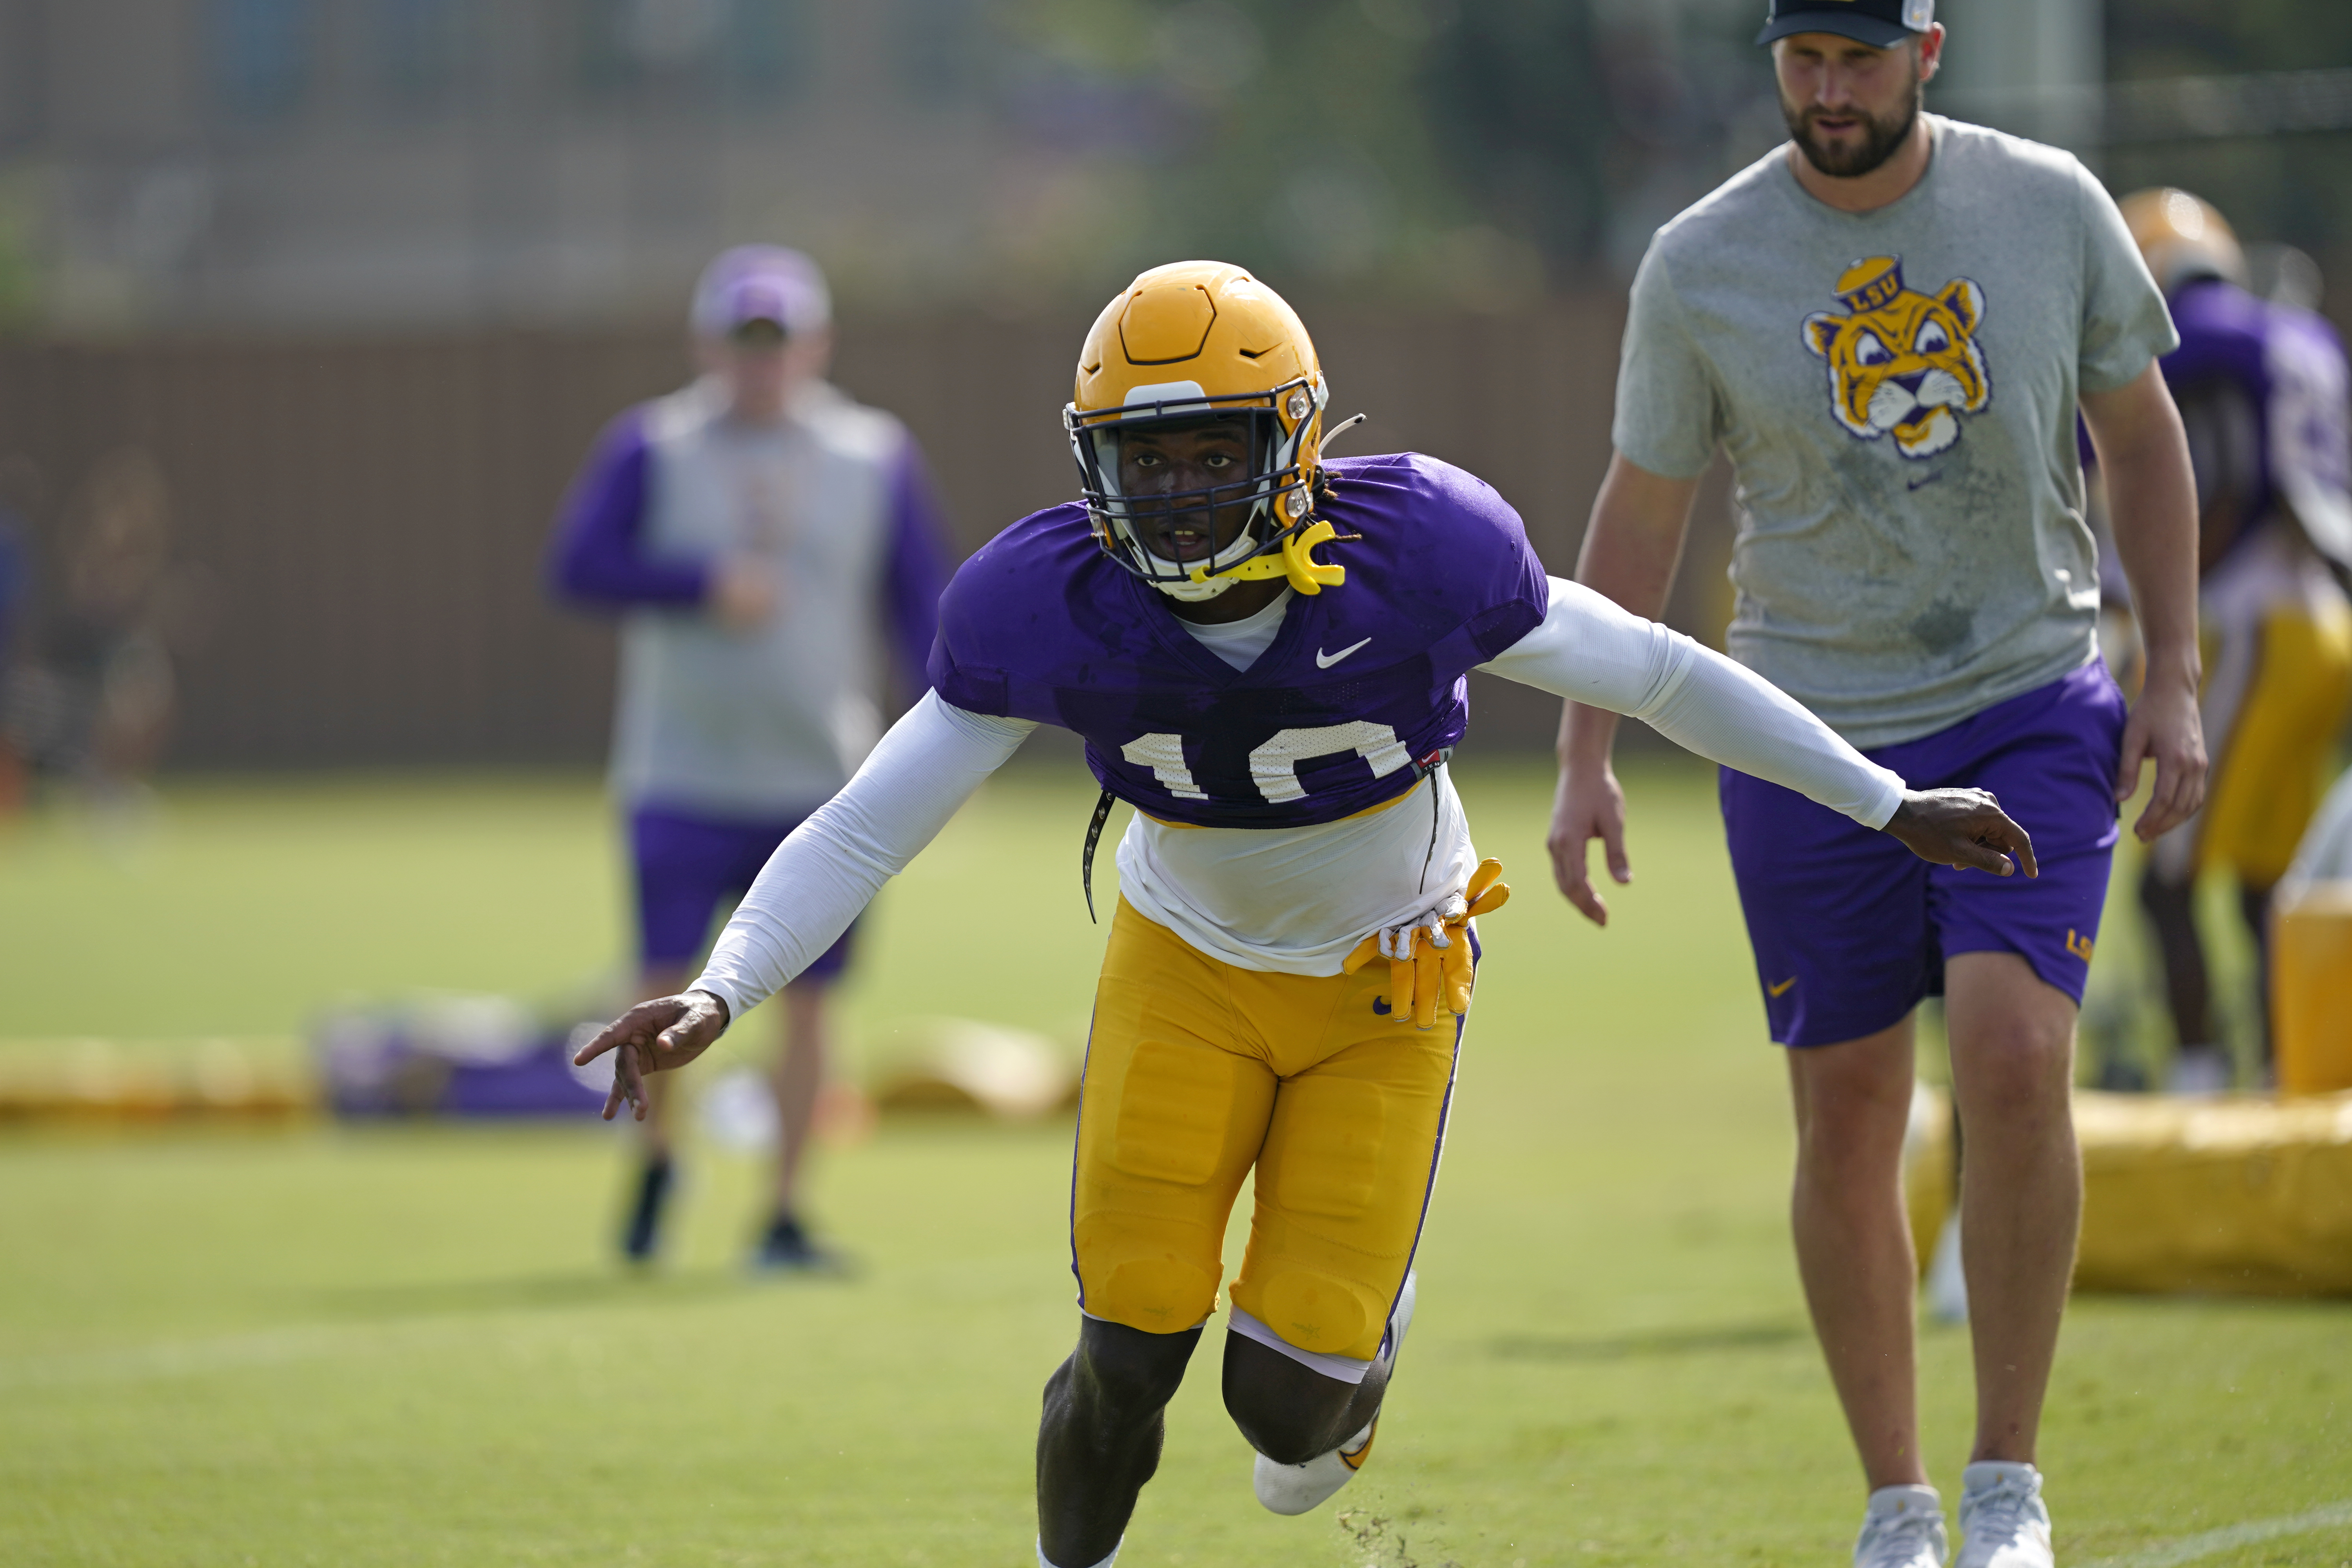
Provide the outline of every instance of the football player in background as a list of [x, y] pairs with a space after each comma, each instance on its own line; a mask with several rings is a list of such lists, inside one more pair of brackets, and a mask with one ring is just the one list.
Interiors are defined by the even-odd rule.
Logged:
[[[918, 447], [895, 417], [855, 404], [822, 378], [831, 350], [829, 297], [821, 273], [803, 255], [774, 247], [743, 247], [717, 257], [698, 284], [689, 321], [701, 376], [687, 388], [626, 412], [604, 432], [567, 501], [549, 563], [556, 590], [577, 604], [622, 613], [621, 664], [611, 778], [626, 817], [635, 880], [641, 996], [676, 993], [707, 944], [719, 904], [740, 896], [782, 837], [843, 785], [880, 733], [881, 648], [895, 652], [907, 685], [919, 692], [945, 574], [940, 514]], [[827, 992], [848, 961], [845, 927], [784, 986], [782, 1037], [772, 1074], [780, 1126], [770, 1213], [752, 1261], [788, 1272], [831, 1265], [801, 1218], [800, 1181], [827, 1052]], [[655, 1255], [675, 1177], [674, 1116], [658, 1090], [651, 1100], [622, 1251], [637, 1263]]]
[[2271, 896], [2313, 814], [2352, 698], [2352, 608], [2331, 569], [2352, 570], [2352, 422], [2345, 348], [2334, 327], [2315, 311], [2248, 292], [2244, 255], [2231, 227], [2212, 205], [2179, 189], [2147, 189], [2126, 198], [2120, 207], [2171, 310], [2181, 345], [2159, 363], [2187, 430], [2197, 487], [2201, 625], [2206, 672], [2200, 708], [2214, 765], [2203, 809], [2153, 844], [2138, 892], [2158, 936], [2165, 989], [2179, 1043], [2169, 1086], [2178, 1092], [2211, 1092], [2230, 1088], [2235, 1069], [2218, 1029], [2193, 903], [2201, 873], [2225, 869], [2237, 879], [2240, 910], [2255, 942], [2264, 1069], [2268, 1069], [2267, 955]]
[[[1903, 1204], [1899, 1162], [1914, 1084], [1914, 1012], [1927, 994], [1944, 994], [1955, 1099], [1966, 1142], [1959, 1215], [1977, 1381], [1977, 1428], [1958, 1504], [1962, 1568], [2048, 1568], [2053, 1557], [2035, 1441], [2075, 1251], [2083, 1181], [2070, 1110], [2074, 1028], [2117, 836], [2117, 808], [2152, 759], [2158, 777], [2137, 831], [2152, 839], [2194, 813], [2201, 793], [2191, 481], [2182, 429], [2154, 360], [2176, 345], [2163, 302], [2106, 192], [2067, 153], [1922, 112], [1944, 43], [1931, 0], [1774, 0], [1765, 29], [1790, 139], [1659, 230], [1634, 279], [1616, 393], [1612, 456], [1581, 551], [1581, 580], [1639, 615], [1664, 602], [1701, 473], [1725, 450], [1739, 487], [1730, 651], [1882, 763], [1916, 779], [1983, 784], [2035, 835], [2043, 876], [2000, 884], [1924, 867], [1776, 783], [1727, 771], [1719, 793], [1771, 1038], [1785, 1047], [1799, 1139], [1791, 1227], [1811, 1310], [1870, 1491], [1853, 1556], [1862, 1568], [1941, 1568], [1948, 1535], [1919, 1449], [1915, 1363], [1916, 1267]], [[1624, 799], [1609, 764], [1615, 714], [1572, 703], [1565, 714], [1551, 848], [1561, 891], [1596, 923], [1607, 913], [1585, 868], [1591, 837], [1624, 880]], [[2075, 447], [2078, 405], [2110, 475], [2122, 563], [2137, 593], [2149, 669], [2130, 711], [2094, 644], [2100, 594]]]
[[1084, 496], [1013, 524], [961, 568], [943, 600], [929, 694], [895, 727], [845, 791], [783, 842], [686, 993], [636, 1006], [581, 1051], [616, 1056], [607, 1114], [643, 1097], [646, 1075], [691, 1061], [744, 1009], [793, 980], [1040, 722], [1076, 731], [1105, 795], [1136, 808], [1118, 851], [1120, 881], [1085, 1067], [1071, 1203], [1079, 1341], [1047, 1384], [1037, 1448], [1038, 1552], [1045, 1568], [1108, 1564], [1161, 1448], [1162, 1415], [1217, 1300], [1225, 1220], [1245, 1173], [1257, 1171], [1252, 1238], [1230, 1292], [1222, 1378], [1226, 1407], [1255, 1450], [1255, 1491], [1276, 1513], [1304, 1513], [1338, 1490], [1363, 1461], [1416, 1298], [1412, 1261], [1443, 1137], [1477, 946], [1471, 918], [1500, 904], [1499, 866], [1480, 860], [1444, 763], [1466, 726], [1466, 672], [1475, 668], [1642, 717], [1685, 746], [1780, 783], [1941, 863], [2033, 873], [2027, 837], [1979, 791], [1912, 793], [1758, 677], [1575, 584], [1546, 578], [1510, 506], [1474, 476], [1415, 453], [1324, 461], [1326, 385], [1306, 329], [1281, 299], [1234, 266], [1186, 261], [1146, 271], [1110, 302], [1085, 340], [1066, 423]]

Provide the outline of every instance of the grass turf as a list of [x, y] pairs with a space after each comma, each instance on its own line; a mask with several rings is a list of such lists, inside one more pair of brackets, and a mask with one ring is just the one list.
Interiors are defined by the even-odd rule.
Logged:
[[[16, 1131], [0, 1146], [0, 1559], [12, 1563], [566, 1563], [1021, 1564], [1030, 1557], [1029, 1453], [1038, 1386], [1073, 1331], [1064, 1238], [1068, 1129], [910, 1122], [824, 1160], [817, 1211], [866, 1265], [847, 1285], [760, 1286], [738, 1273], [758, 1173], [715, 1152], [696, 1161], [673, 1268], [646, 1281], [618, 1277], [605, 1258], [621, 1165], [605, 1129], [404, 1128], [119, 1136]], [[1806, 1329], [1785, 1237], [1786, 1114], [1702, 773], [1662, 766], [1633, 779], [1636, 882], [1606, 933], [1583, 929], [1543, 886], [1544, 775], [1490, 763], [1464, 779], [1483, 846], [1512, 867], [1521, 899], [1494, 921], [1449, 1155], [1423, 1256], [1423, 1307], [1374, 1463], [1338, 1502], [1299, 1521], [1267, 1517], [1247, 1497], [1247, 1453], [1217, 1408], [1213, 1326], [1130, 1535], [1128, 1564], [1843, 1563], [1861, 1500], [1841, 1421]], [[509, 782], [184, 786], [145, 838], [101, 840], [64, 822], [30, 824], [0, 848], [0, 1037], [285, 1036], [331, 999], [413, 987], [553, 991], [619, 950], [618, 889], [605, 812], [586, 784]], [[2071, 1312], [2042, 1447], [2065, 1561], [2131, 1561], [2189, 1535], [2352, 1501], [2352, 1310], [2340, 1304], [2084, 1300]], [[985, 1017], [1069, 1037], [1080, 1033], [1099, 941], [1070, 885], [1088, 793], [1068, 776], [1001, 780], [887, 898], [845, 1013], [869, 1047], [924, 1014]], [[1966, 1335], [1927, 1330], [1922, 1368], [1932, 1470], [1953, 1491], [1969, 1418]], [[2199, 1562], [2279, 1568], [2352, 1563], [2352, 1525], [2338, 1521], [2212, 1551]]]

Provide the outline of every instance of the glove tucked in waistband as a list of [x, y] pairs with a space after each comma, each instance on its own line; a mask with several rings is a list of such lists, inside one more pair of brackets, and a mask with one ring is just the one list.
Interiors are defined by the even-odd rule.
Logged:
[[1464, 892], [1454, 893], [1409, 921], [1384, 928], [1362, 940], [1343, 963], [1343, 973], [1353, 973], [1377, 957], [1387, 958], [1391, 969], [1391, 1013], [1400, 1023], [1409, 1016], [1417, 1029], [1433, 1028], [1441, 999], [1447, 1012], [1460, 1016], [1468, 1011], [1473, 981], [1473, 966], [1466, 929], [1470, 919], [1497, 910], [1507, 901], [1511, 889], [1500, 880], [1502, 867], [1498, 859], [1487, 858], [1478, 865]]

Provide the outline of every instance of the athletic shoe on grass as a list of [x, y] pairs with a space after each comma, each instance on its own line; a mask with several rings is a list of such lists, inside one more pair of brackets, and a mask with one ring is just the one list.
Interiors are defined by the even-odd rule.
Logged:
[[[1377, 1413], [1373, 1419], [1339, 1447], [1297, 1465], [1280, 1464], [1261, 1454], [1255, 1457], [1253, 1481], [1255, 1494], [1265, 1508], [1278, 1514], [1293, 1516], [1308, 1512], [1343, 1488], [1369, 1458], [1380, 1419]], [[1416, 1289], [1415, 1276], [1409, 1273], [1390, 1322], [1380, 1359], [1391, 1367], [1412, 1316]]]
[[1878, 1489], [1870, 1495], [1864, 1523], [1853, 1550], [1853, 1568], [1943, 1568], [1948, 1554], [1948, 1538], [1938, 1493], [1931, 1486], [1904, 1485]]
[[1963, 1543], [1957, 1568], [2053, 1568], [2054, 1559], [2050, 1516], [2041, 1496], [2042, 1477], [2032, 1464], [1986, 1461], [1970, 1464], [1964, 1470], [1958, 1517]]
[[784, 1215], [773, 1218], [750, 1260], [755, 1272], [782, 1275], [840, 1275], [847, 1272], [846, 1260], [838, 1254], [814, 1242], [795, 1215]]

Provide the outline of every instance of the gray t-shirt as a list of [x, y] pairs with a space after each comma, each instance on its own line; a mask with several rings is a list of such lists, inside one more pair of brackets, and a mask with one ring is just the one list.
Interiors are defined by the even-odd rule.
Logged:
[[1613, 444], [1629, 461], [1663, 477], [1696, 476], [1721, 441], [1735, 465], [1741, 516], [1730, 574], [1738, 595], [1728, 649], [1860, 747], [1885, 746], [1933, 732], [2075, 668], [2095, 656], [2097, 554], [2084, 517], [2075, 421], [2078, 395], [2124, 386], [2178, 342], [2166, 307], [2110, 197], [2069, 153], [1930, 115], [1935, 147], [1927, 173], [1902, 199], [1874, 212], [1847, 215], [1808, 195], [1777, 149], [1659, 230], [1635, 278], [1617, 389]]

